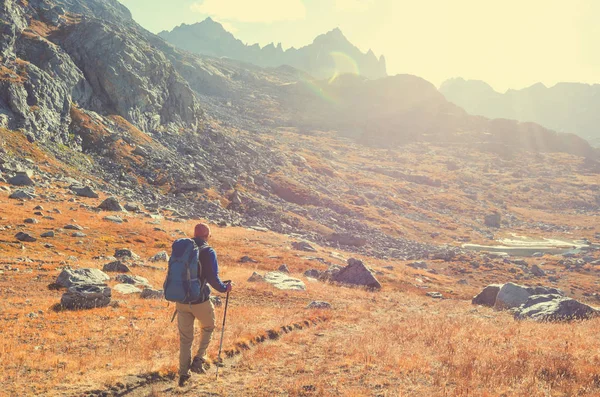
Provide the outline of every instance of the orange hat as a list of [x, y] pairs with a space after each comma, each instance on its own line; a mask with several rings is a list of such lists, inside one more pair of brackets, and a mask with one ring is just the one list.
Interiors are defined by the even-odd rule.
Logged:
[[211, 236], [211, 233], [210, 228], [207, 224], [201, 223], [200, 223], [195, 226], [194, 233], [194, 237], [199, 238], [207, 238]]

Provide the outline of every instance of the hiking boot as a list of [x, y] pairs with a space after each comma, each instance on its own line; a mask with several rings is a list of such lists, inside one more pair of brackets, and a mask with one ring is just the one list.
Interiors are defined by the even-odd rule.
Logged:
[[180, 375], [179, 380], [178, 386], [181, 387], [183, 387], [188, 380], [190, 379], [191, 375]]
[[203, 358], [199, 357], [195, 357], [192, 362], [192, 363], [190, 367], [190, 371], [199, 374], [206, 374], [206, 371], [204, 367], [205, 360]]

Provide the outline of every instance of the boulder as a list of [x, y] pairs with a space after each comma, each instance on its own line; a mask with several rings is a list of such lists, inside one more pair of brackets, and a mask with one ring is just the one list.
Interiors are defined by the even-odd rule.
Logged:
[[35, 190], [29, 189], [30, 190], [22, 189], [18, 189], [9, 195], [9, 199], [17, 199], [28, 200], [36, 198], [37, 196], [34, 191]]
[[534, 264], [531, 268], [531, 272], [534, 276], [539, 277], [544, 277], [546, 274], [547, 273], [536, 264]]
[[71, 185], [70, 188], [77, 196], [89, 198], [99, 198], [99, 196], [93, 189], [88, 186]]
[[264, 280], [265, 281], [271, 284], [275, 287], [282, 290], [307, 290], [305, 285], [300, 279], [293, 278], [288, 275], [284, 273], [278, 272], [270, 272], [265, 275]]
[[330, 303], [323, 301], [314, 301], [310, 303], [309, 303], [307, 307], [307, 309], [331, 309], [332, 305]]
[[536, 295], [530, 296], [526, 302], [516, 310], [514, 316], [516, 320], [531, 319], [537, 321], [567, 321], [587, 319], [598, 316], [600, 311], [592, 307], [579, 302], [574, 299], [554, 294], [548, 294], [546, 295]]
[[286, 264], [282, 264], [278, 269], [279, 272], [285, 273], [289, 274], [290, 272], [290, 271], [287, 265]]
[[55, 232], [53, 231], [49, 231], [42, 233], [40, 236], [44, 238], [48, 238], [55, 237]]
[[110, 197], [106, 199], [98, 206], [99, 209], [107, 211], [116, 211], [121, 212], [126, 210], [121, 206], [121, 205], [118, 200], [114, 197]]
[[115, 280], [121, 283], [134, 285], [138, 285], [145, 286], [151, 288], [151, 286], [146, 278], [141, 277], [132, 275], [121, 274], [117, 276], [116, 275]]
[[32, 186], [34, 185], [34, 181], [32, 180], [33, 172], [31, 171], [17, 171], [15, 175], [12, 177], [8, 179], [8, 183], [15, 186]]
[[130, 272], [130, 268], [125, 264], [120, 261], [117, 260], [106, 264], [103, 267], [103, 271], [108, 272], [113, 272], [128, 273]]
[[380, 289], [381, 285], [371, 270], [366, 267], [363, 262], [354, 258], [350, 258], [348, 261], [348, 265], [331, 278], [333, 281], [345, 284], [361, 286], [364, 286], [370, 289]]
[[143, 291], [131, 284], [117, 284], [112, 288], [116, 291], [122, 294], [129, 295], [129, 294], [140, 293]]
[[257, 272], [253, 272], [253, 273], [249, 278], [247, 281], [250, 282], [260, 282], [264, 281], [264, 277], [258, 273]]
[[143, 299], [162, 299], [164, 298], [164, 294], [163, 290], [157, 290], [149, 288], [144, 288], [140, 296]]
[[502, 286], [501, 284], [493, 284], [487, 286], [477, 295], [472, 299], [472, 304], [485, 306], [492, 307], [495, 305], [497, 296]]
[[311, 269], [304, 272], [304, 276], [310, 278], [319, 279], [320, 275], [321, 277], [321, 272], [318, 270], [314, 269]]
[[89, 309], [108, 306], [111, 300], [111, 289], [105, 286], [97, 285], [89, 285], [77, 284], [70, 287], [61, 297], [61, 306], [66, 309], [74, 310], [83, 309]]
[[503, 285], [498, 293], [494, 307], [497, 310], [509, 309], [518, 307], [527, 302], [528, 298], [533, 295], [537, 295], [554, 294], [564, 296], [563, 292], [555, 288], [539, 287], [526, 287], [512, 283], [508, 283]]
[[28, 218], [24, 220], [24, 223], [31, 224], [38, 224], [39, 222], [40, 221], [35, 218]]
[[37, 239], [29, 234], [24, 232], [18, 232], [15, 236], [16, 239], [23, 242], [33, 242], [37, 241]]
[[169, 260], [169, 256], [166, 251], [160, 251], [150, 258], [149, 259], [150, 262], [168, 262]]
[[500, 228], [501, 226], [501, 215], [498, 213], [493, 213], [485, 216], [484, 220], [484, 224], [489, 227]]
[[135, 254], [132, 250], [124, 248], [122, 249], [116, 249], [115, 252], [114, 257], [120, 259], [122, 258], [126, 260], [136, 260], [140, 259], [139, 255]]
[[297, 250], [309, 252], [316, 252], [318, 251], [307, 242], [303, 241], [298, 241], [300, 242], [292, 242], [292, 247]]
[[104, 285], [110, 278], [108, 275], [98, 269], [90, 268], [83, 268], [81, 269], [64, 269], [57, 278], [56, 283], [58, 286], [68, 288], [76, 284], [89, 285]]
[[112, 215], [108, 216], [103, 217], [103, 220], [111, 222], [120, 224], [124, 222], [124, 221], [121, 217]]

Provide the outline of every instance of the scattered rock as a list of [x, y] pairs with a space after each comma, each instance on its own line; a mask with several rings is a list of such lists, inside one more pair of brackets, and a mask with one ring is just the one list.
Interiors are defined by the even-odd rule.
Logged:
[[110, 278], [108, 275], [98, 269], [92, 268], [83, 268], [81, 269], [64, 269], [57, 278], [55, 284], [60, 287], [68, 288], [76, 284], [89, 285], [104, 285]]
[[33, 172], [31, 171], [17, 171], [15, 175], [12, 177], [8, 179], [8, 183], [15, 186], [32, 186], [34, 185], [34, 181], [32, 180]]
[[472, 299], [472, 304], [485, 306], [492, 307], [495, 305], [497, 296], [503, 284], [493, 284], [487, 286], [477, 295]]
[[164, 297], [164, 291], [162, 290], [157, 290], [149, 288], [144, 288], [140, 296], [143, 299], [163, 299]]
[[109, 221], [114, 223], [118, 223], [119, 224], [124, 222], [124, 221], [121, 217], [117, 216], [109, 215], [111, 216], [107, 216], [103, 217], [103, 220]]
[[354, 258], [349, 258], [347, 266], [334, 276], [332, 278], [333, 281], [345, 284], [364, 286], [373, 289], [380, 289], [381, 285], [372, 272], [363, 263], [363, 262]]
[[249, 278], [247, 281], [250, 282], [260, 282], [264, 281], [264, 277], [258, 273], [257, 272], [253, 272], [253, 273]]
[[119, 259], [122, 258], [132, 260], [136, 260], [140, 259], [139, 255], [135, 254], [132, 250], [124, 248], [125, 249], [119, 249], [115, 250], [115, 252], [114, 257]]
[[264, 280], [265, 281], [271, 284], [275, 287], [282, 290], [307, 290], [305, 285], [300, 279], [293, 278], [288, 275], [284, 273], [278, 272], [270, 272], [265, 275]]
[[294, 249], [303, 251], [312, 252], [316, 252], [318, 251], [307, 242], [305, 241], [300, 241], [298, 242], [292, 242], [292, 244], [291, 244]]
[[427, 263], [423, 261], [416, 261], [418, 262], [414, 262], [407, 264], [407, 266], [416, 269], [427, 269], [428, 267]]
[[15, 236], [16, 239], [23, 242], [33, 242], [37, 241], [37, 239], [29, 234], [24, 232], [18, 232]]
[[328, 241], [329, 241], [335, 244], [350, 246], [361, 247], [367, 244], [367, 240], [365, 238], [354, 236], [350, 234], [346, 233], [334, 233], [328, 237]]
[[169, 256], [166, 251], [160, 251], [150, 258], [149, 259], [150, 262], [168, 262], [169, 260]]
[[88, 186], [82, 186], [72, 185], [70, 188], [77, 196], [89, 198], [99, 198], [99, 196], [93, 189]]
[[139, 204], [133, 203], [126, 203], [124, 207], [125, 209], [126, 210], [130, 212], [134, 212], [138, 213], [143, 212], [142, 208]]
[[112, 288], [116, 291], [122, 294], [124, 294], [128, 295], [129, 294], [140, 293], [143, 291], [131, 284], [117, 284]]
[[11, 194], [9, 195], [9, 199], [17, 199], [28, 200], [33, 199], [37, 197], [33, 190], [18, 189]]
[[113, 272], [128, 273], [130, 272], [130, 268], [125, 264], [120, 261], [117, 260], [106, 264], [103, 267], [103, 271], [108, 272]]
[[69, 225], [64, 226], [64, 229], [71, 230], [76, 230], [80, 231], [83, 230], [83, 227], [79, 225], [71, 224], [67, 224]]
[[121, 283], [134, 285], [138, 285], [145, 286], [151, 288], [151, 286], [146, 278], [139, 276], [121, 274], [117, 276], [116, 275], [115, 280]]
[[536, 264], [534, 264], [531, 268], [531, 272], [534, 276], [539, 277], [544, 277], [546, 274], [547, 273]]
[[49, 231], [42, 233], [40, 236], [44, 238], [48, 238], [55, 237], [55, 232], [53, 231]]
[[248, 256], [242, 256], [244, 257], [240, 258], [240, 263], [257, 263], [257, 261]]
[[443, 295], [441, 293], [437, 292], [427, 292], [426, 295], [432, 298], [437, 299], [442, 299], [443, 297]]
[[108, 306], [111, 300], [111, 289], [105, 286], [95, 285], [86, 285], [79, 284], [71, 286], [62, 296], [61, 301], [61, 306], [66, 309], [74, 310], [83, 309], [89, 309]]
[[290, 272], [290, 271], [287, 265], [286, 264], [282, 264], [278, 269], [279, 272], [285, 273], [289, 274]]
[[40, 221], [34, 218], [28, 218], [24, 220], [24, 223], [31, 224], [38, 224], [39, 222]]
[[319, 279], [321, 275], [321, 271], [315, 269], [311, 269], [304, 272], [304, 276], [310, 278]]
[[78, 238], [86, 237], [87, 235], [85, 233], [78, 231], [79, 232], [75, 232], [71, 234], [71, 237]]
[[310, 303], [309, 303], [307, 307], [307, 309], [331, 309], [332, 307], [333, 306], [329, 303], [324, 301], [314, 301]]
[[100, 209], [108, 211], [117, 211], [121, 212], [126, 210], [121, 206], [121, 205], [118, 200], [114, 197], [110, 197], [106, 199], [97, 207]]
[[515, 312], [515, 319], [521, 320], [524, 319], [531, 319], [537, 321], [567, 321], [587, 319], [598, 316], [600, 312], [596, 309], [570, 298], [554, 294], [548, 294], [546, 295], [538, 295], [530, 296], [526, 302]]

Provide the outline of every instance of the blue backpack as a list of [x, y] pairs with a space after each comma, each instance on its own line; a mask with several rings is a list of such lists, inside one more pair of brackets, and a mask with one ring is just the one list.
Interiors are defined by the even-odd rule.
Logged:
[[[197, 245], [194, 240], [187, 238], [182, 238], [175, 241], [172, 245], [172, 250], [168, 265], [168, 272], [163, 286], [165, 298], [168, 301], [182, 303], [186, 304], [198, 301], [201, 297], [202, 290], [206, 281], [201, 279], [201, 266], [199, 266], [199, 255], [201, 250]], [[201, 248], [207, 248], [207, 246]]]

